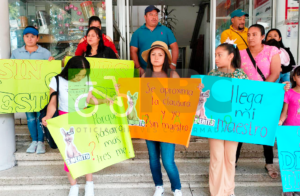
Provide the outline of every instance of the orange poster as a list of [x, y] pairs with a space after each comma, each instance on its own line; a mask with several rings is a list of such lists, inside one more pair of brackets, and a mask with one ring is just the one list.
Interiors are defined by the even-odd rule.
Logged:
[[201, 79], [194, 79], [186, 78], [182, 79], [168, 78], [121, 78], [119, 81], [119, 96], [123, 96], [127, 119], [129, 125], [132, 138], [137, 138], [179, 144], [188, 147], [194, 118], [199, 100], [200, 93], [199, 86], [201, 82]]

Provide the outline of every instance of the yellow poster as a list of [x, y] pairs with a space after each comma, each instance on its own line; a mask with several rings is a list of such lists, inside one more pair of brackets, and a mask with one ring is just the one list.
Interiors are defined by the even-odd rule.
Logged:
[[38, 112], [48, 103], [49, 95], [49, 84], [52, 78], [53, 77], [61, 72], [61, 61], [55, 60], [50, 62], [47, 60], [20, 60], [0, 59], [0, 113], [7, 113], [30, 112]]

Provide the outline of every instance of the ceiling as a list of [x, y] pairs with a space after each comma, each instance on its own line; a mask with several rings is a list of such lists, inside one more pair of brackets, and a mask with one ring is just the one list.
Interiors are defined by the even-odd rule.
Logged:
[[[194, 3], [197, 7], [199, 5], [202, 0], [133, 0], [133, 5], [163, 5], [180, 6], [192, 6]], [[211, 0], [207, 0], [209, 1]]]

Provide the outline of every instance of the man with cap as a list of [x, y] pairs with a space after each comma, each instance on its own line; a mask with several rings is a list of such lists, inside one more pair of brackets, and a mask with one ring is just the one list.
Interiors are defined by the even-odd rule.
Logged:
[[[35, 27], [31, 26], [27, 26], [24, 30], [23, 33], [23, 37], [25, 44], [26, 45], [13, 51], [11, 55], [11, 59], [17, 59], [40, 60], [50, 60], [48, 61], [54, 60], [54, 57], [52, 57], [50, 51], [42, 47], [37, 44], [39, 37], [38, 31]], [[29, 153], [34, 153], [41, 154], [45, 153], [44, 136], [42, 129], [40, 125], [39, 120], [40, 113], [38, 112], [26, 112], [27, 122], [28, 127], [32, 140], [32, 142], [26, 152]], [[33, 87], [28, 87], [33, 89], [38, 87], [31, 86]]]
[[247, 48], [248, 48], [247, 38], [248, 28], [245, 27], [245, 18], [249, 16], [249, 15], [240, 9], [236, 10], [231, 13], [231, 20], [232, 26], [231, 24], [230, 29], [225, 30], [221, 35], [221, 43], [223, 43], [229, 38], [230, 40], [234, 40], [239, 50], [243, 50]]
[[143, 74], [147, 66], [147, 64], [141, 56], [142, 52], [148, 50], [153, 42], [158, 41], [162, 41], [166, 43], [170, 48], [172, 52], [172, 61], [169, 68], [176, 69], [176, 65], [178, 57], [179, 52], [178, 45], [176, 41], [175, 37], [171, 30], [167, 27], [159, 23], [158, 17], [159, 9], [152, 5], [149, 5], [145, 10], [145, 14], [144, 16], [145, 20], [145, 24], [135, 31], [132, 36], [130, 44], [130, 51], [131, 59], [134, 61], [136, 69], [139, 69], [140, 76]]

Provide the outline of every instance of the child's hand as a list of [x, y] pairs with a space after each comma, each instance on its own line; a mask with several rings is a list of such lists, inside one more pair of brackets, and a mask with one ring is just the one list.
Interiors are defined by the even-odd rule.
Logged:
[[280, 126], [284, 123], [280, 120], [278, 125]]
[[48, 124], [47, 124], [46, 120], [51, 119], [51, 117], [45, 116], [46, 117], [42, 118], [42, 122], [43, 126], [47, 127]]
[[291, 86], [290, 87], [290, 82], [286, 81], [288, 82], [283, 82], [284, 85], [285, 83], [284, 89], [286, 92], [290, 90]]
[[55, 59], [52, 55], [51, 57], [49, 57], [48, 61], [52, 62], [50, 61], [54, 60], [55, 60]]
[[204, 87], [204, 84], [202, 83], [200, 84], [199, 84], [198, 88], [201, 92]]

